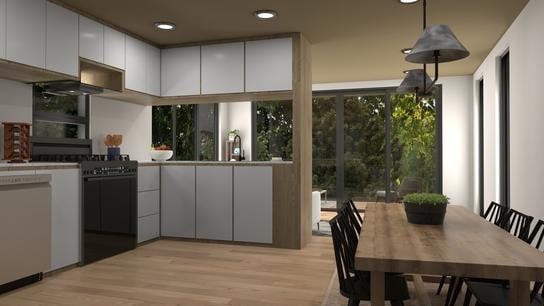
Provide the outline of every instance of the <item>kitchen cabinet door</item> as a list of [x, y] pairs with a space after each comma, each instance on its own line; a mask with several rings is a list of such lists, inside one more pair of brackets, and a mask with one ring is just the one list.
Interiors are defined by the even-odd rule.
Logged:
[[142, 191], [159, 190], [160, 188], [160, 166], [142, 166], [138, 168], [138, 191]]
[[6, 0], [0, 0], [0, 58], [4, 59], [6, 56]]
[[246, 92], [292, 90], [292, 73], [293, 69], [292, 64], [292, 38], [278, 38], [265, 40], [247, 41], [245, 47], [245, 68]]
[[202, 94], [238, 93], [244, 91], [244, 42], [208, 45], [202, 46]]
[[126, 35], [126, 55], [125, 78], [125, 87], [128, 89], [141, 92], [146, 92], [147, 88], [146, 79], [146, 63], [147, 57], [146, 44], [136, 39]]
[[63, 169], [61, 170], [38, 170], [35, 174], [52, 174], [51, 184], [52, 204], [52, 219], [51, 226], [52, 254], [51, 270], [55, 270], [80, 262], [80, 238], [81, 234], [80, 219], [80, 173], [79, 169]]
[[233, 228], [232, 223], [232, 218], [233, 214], [232, 207], [232, 167], [228, 166], [197, 166], [196, 169], [196, 237], [200, 239], [227, 240], [231, 242], [233, 238], [232, 233]]
[[104, 63], [104, 26], [96, 21], [90, 19], [83, 16], [79, 16], [79, 56], [99, 63]]
[[79, 74], [79, 66], [78, 15], [71, 11], [47, 1], [47, 22], [46, 61], [46, 69], [66, 74], [77, 77]]
[[161, 236], [176, 237], [195, 238], [195, 207], [196, 203], [195, 184], [195, 166], [161, 166]]
[[117, 68], [124, 70], [125, 68], [125, 34], [104, 25], [104, 64]]
[[138, 192], [138, 216], [139, 218], [151, 215], [160, 214], [160, 190], [153, 190], [155, 191], [150, 191]]
[[46, 0], [7, 0], [6, 31], [6, 57], [8, 60], [40, 68], [45, 68], [46, 56]]
[[272, 243], [273, 198], [272, 166], [251, 166], [245, 167], [237, 165], [234, 169], [234, 205], [234, 219], [234, 241], [265, 243]]
[[146, 45], [146, 87], [146, 93], [157, 96], [160, 96], [161, 76], [161, 56], [160, 49], [150, 45]]
[[166, 49], [161, 50], [161, 96], [173, 96], [196, 95], [200, 95], [200, 46], [195, 46], [191, 47], [187, 47]]
[[151, 215], [145, 217], [139, 218], [138, 223], [138, 229], [137, 242], [139, 243], [147, 241], [156, 238], [160, 237], [160, 220], [159, 215]]

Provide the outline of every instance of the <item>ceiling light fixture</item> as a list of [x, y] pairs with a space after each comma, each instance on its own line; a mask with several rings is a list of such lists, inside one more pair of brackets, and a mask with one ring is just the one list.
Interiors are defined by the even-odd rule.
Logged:
[[[423, 85], [423, 94], [427, 94], [437, 81], [439, 76], [439, 63], [454, 61], [466, 58], [470, 53], [459, 41], [447, 25], [436, 25], [427, 27], [427, 0], [423, 0], [423, 33], [409, 53], [406, 55], [405, 60], [409, 62], [423, 64], [422, 73], [420, 77]], [[431, 82], [428, 78], [426, 64], [435, 64], [434, 79]], [[398, 0], [402, 3], [406, 3], [410, 0]], [[405, 80], [411, 75], [408, 73]]]
[[412, 50], [412, 48], [404, 48], [400, 50], [402, 51], [401, 52], [404, 54], [410, 54]]
[[177, 27], [176, 26], [174, 23], [170, 22], [155, 22], [154, 24], [156, 28], [157, 28], [161, 30], [173, 30]]
[[254, 12], [254, 16], [255, 16], [260, 19], [270, 19], [274, 18], [278, 16], [278, 14], [276, 11], [272, 10], [259, 10]]
[[398, 1], [402, 4], [412, 4], [417, 2], [420, 0], [400, 0]]

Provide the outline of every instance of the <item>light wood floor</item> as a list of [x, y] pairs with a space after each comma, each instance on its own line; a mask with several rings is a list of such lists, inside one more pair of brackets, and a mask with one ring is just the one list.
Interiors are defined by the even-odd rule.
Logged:
[[288, 250], [258, 247], [162, 240], [140, 247], [135, 250], [84, 267], [80, 267], [45, 278], [42, 282], [0, 296], [0, 305], [14, 306], [57, 305], [83, 306], [92, 305], [257, 305], [271, 306], [276, 305], [321, 305], [334, 270], [334, 258], [331, 237], [313, 237], [311, 242], [304, 250]]

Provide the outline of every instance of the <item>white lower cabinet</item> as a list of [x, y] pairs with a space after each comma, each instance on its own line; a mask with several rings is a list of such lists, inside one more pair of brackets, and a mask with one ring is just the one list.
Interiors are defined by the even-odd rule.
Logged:
[[52, 206], [52, 220], [51, 237], [52, 245], [51, 250], [52, 254], [51, 271], [80, 262], [80, 239], [81, 235], [80, 214], [81, 209], [80, 194], [80, 169], [61, 169], [59, 170], [38, 170], [35, 174], [51, 174], [52, 178], [51, 182]]
[[160, 215], [158, 214], [142, 217], [138, 219], [138, 243], [144, 242], [153, 239], [160, 237]]
[[232, 166], [197, 166], [196, 171], [196, 238], [203, 239], [223, 240], [232, 241], [233, 237], [232, 232], [233, 227], [232, 212]]
[[233, 214], [234, 222], [234, 240], [244, 242], [272, 243], [273, 194], [272, 167], [268, 166], [253, 166], [241, 167], [234, 167], [234, 180], [233, 184], [234, 196], [234, 210]]
[[195, 166], [161, 166], [161, 236], [173, 237], [196, 238], [196, 233], [195, 229], [196, 197]]

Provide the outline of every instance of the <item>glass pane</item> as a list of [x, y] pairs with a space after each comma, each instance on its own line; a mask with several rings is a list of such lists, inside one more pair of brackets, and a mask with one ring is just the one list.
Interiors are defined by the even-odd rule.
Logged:
[[55, 138], [85, 139], [85, 126], [83, 125], [62, 123], [56, 122], [51, 122], [39, 120], [35, 120], [33, 124], [34, 124], [34, 137]]
[[327, 191], [327, 198], [322, 197], [322, 208], [336, 208], [336, 112], [335, 96], [317, 96], [313, 98], [312, 115], [313, 127], [312, 131], [313, 145], [313, 159], [312, 170], [313, 188]]
[[152, 142], [154, 147], [157, 147], [161, 145], [172, 147], [172, 106], [152, 106]]
[[198, 160], [216, 160], [216, 150], [215, 137], [216, 125], [215, 114], [216, 104], [203, 104], [197, 106], [198, 108], [197, 114], [198, 114], [197, 122], [198, 126], [197, 128], [199, 145]]
[[253, 159], [260, 161], [268, 161], [275, 157], [280, 157], [284, 160], [292, 160], [292, 101], [264, 101], [262, 102], [254, 102], [256, 106], [256, 145], [257, 157]]
[[175, 105], [176, 117], [176, 160], [194, 160], [195, 156], [194, 144], [195, 134], [194, 121], [195, 105]]
[[35, 111], [39, 112], [60, 114], [64, 115], [73, 116], [85, 117], [85, 96], [60, 96], [43, 93], [43, 89], [37, 86], [36, 87], [36, 99]]
[[344, 97], [344, 166], [345, 170], [344, 181], [345, 188], [344, 192], [345, 198], [349, 198], [360, 202], [375, 201], [380, 192], [385, 192], [385, 185], [386, 121], [386, 95], [351, 95]]
[[416, 192], [431, 192], [436, 191], [437, 184], [436, 167], [436, 103], [434, 98], [424, 98], [420, 101], [416, 101], [414, 94], [397, 94], [391, 96], [392, 126], [391, 156], [392, 154], [391, 187], [394, 192], [392, 199], [399, 201], [405, 194]]

